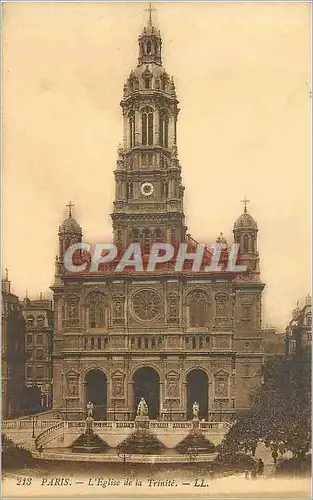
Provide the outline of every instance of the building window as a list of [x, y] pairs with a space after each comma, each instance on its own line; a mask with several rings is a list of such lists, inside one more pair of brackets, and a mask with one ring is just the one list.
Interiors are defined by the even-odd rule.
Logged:
[[86, 336], [84, 339], [84, 349], [87, 349], [88, 345], [88, 339]]
[[27, 316], [27, 327], [30, 328], [34, 327], [34, 316]]
[[143, 108], [141, 117], [142, 121], [142, 144], [145, 145], [153, 145], [153, 109], [149, 107], [144, 107], [146, 108]]
[[43, 342], [43, 335], [41, 334], [37, 334], [36, 339], [37, 344], [42, 344]]
[[26, 378], [32, 378], [32, 372], [33, 374], [32, 366], [27, 366], [26, 369]]
[[91, 341], [91, 349], [94, 349], [94, 343], [95, 345], [94, 339], [92, 336]]
[[28, 334], [27, 337], [27, 343], [30, 344], [32, 343], [32, 338], [33, 340], [32, 334]]
[[107, 305], [104, 297], [100, 294], [95, 294], [90, 298], [89, 311], [89, 328], [100, 328], [105, 326], [106, 322], [106, 313]]
[[155, 337], [152, 337], [151, 343], [151, 347], [154, 348], [155, 348], [156, 344], [156, 342]]
[[243, 376], [245, 377], [249, 377], [250, 373], [250, 367], [248, 363], [245, 363], [243, 366]]
[[242, 245], [243, 251], [244, 253], [248, 253], [250, 249], [250, 238], [248, 234], [244, 234], [243, 236]]
[[97, 345], [99, 350], [101, 349], [101, 337], [98, 337], [97, 341]]
[[42, 366], [37, 366], [36, 369], [36, 374], [37, 378], [43, 378], [44, 376], [44, 367]]
[[37, 319], [37, 327], [43, 327], [44, 325], [44, 320], [45, 320], [44, 316], [38, 316]]
[[36, 358], [39, 359], [43, 359], [44, 357], [43, 349], [37, 349], [36, 354]]
[[148, 338], [145, 338], [144, 341], [144, 345], [145, 349], [148, 349], [149, 345], [148, 344]]
[[196, 337], [193, 336], [192, 339], [192, 349], [196, 349]]
[[159, 137], [160, 145], [166, 147], [164, 148], [168, 148], [168, 122], [169, 124], [168, 115], [164, 111], [160, 111], [159, 124]]
[[147, 44], [147, 53], [149, 56], [152, 52], [152, 45], [150, 41], [148, 41]]
[[207, 320], [207, 299], [204, 293], [196, 292], [192, 294], [189, 302], [190, 306], [190, 327], [202, 327], [206, 326]]

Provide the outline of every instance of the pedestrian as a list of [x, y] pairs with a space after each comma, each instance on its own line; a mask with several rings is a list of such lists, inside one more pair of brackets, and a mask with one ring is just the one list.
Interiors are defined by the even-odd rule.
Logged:
[[274, 464], [275, 465], [277, 464], [278, 454], [277, 450], [275, 448], [272, 453], [272, 456]]
[[245, 479], [249, 479], [249, 471], [247, 470], [245, 470]]
[[261, 476], [263, 475], [264, 469], [264, 463], [262, 459], [260, 458], [258, 461], [257, 470], [257, 474]]
[[251, 470], [251, 478], [254, 479], [257, 477], [257, 472], [258, 472], [256, 463]]

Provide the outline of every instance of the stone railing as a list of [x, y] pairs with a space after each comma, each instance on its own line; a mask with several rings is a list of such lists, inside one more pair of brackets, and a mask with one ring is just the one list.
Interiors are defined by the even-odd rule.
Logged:
[[28, 418], [27, 420], [11, 420], [3, 421], [2, 424], [2, 429], [31, 429], [35, 426], [35, 429], [41, 428], [39, 429], [48, 428], [57, 423], [59, 423], [62, 421], [60, 419], [56, 420], [39, 420], [35, 418], [33, 421], [33, 417]]
[[35, 439], [35, 448], [38, 449], [39, 447], [44, 445], [48, 441], [52, 439], [56, 435], [58, 435], [61, 430], [64, 430], [65, 425], [64, 427], [65, 422], [61, 421], [58, 421], [57, 423], [44, 430], [39, 434], [37, 436]]
[[[38, 427], [42, 429], [35, 439], [35, 448], [43, 446], [56, 437], [62, 432], [68, 432], [72, 433], [77, 431], [83, 433], [85, 428], [85, 420], [73, 421], [49, 420], [51, 421], [43, 421], [38, 423]], [[93, 426], [96, 432], [106, 431], [119, 434], [121, 432], [130, 431], [135, 429], [135, 421], [94, 421]], [[171, 433], [186, 431], [187, 432], [193, 428], [194, 424], [192, 421], [184, 422], [161, 422], [150, 420], [148, 422], [150, 430], [156, 432], [165, 431]], [[227, 431], [232, 425], [227, 422], [199, 422], [199, 428], [203, 431]], [[23, 422], [5, 421], [2, 428], [15, 429], [31, 429], [33, 426], [32, 422]], [[14, 427], [14, 423], [19, 425]]]

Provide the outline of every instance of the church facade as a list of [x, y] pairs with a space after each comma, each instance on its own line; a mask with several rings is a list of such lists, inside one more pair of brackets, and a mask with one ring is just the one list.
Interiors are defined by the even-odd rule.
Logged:
[[[129, 420], [134, 418], [138, 403], [142, 397], [147, 401], [150, 419], [184, 420], [192, 417], [192, 404], [197, 401], [201, 419], [216, 421], [229, 420], [235, 412], [247, 408], [251, 391], [260, 383], [263, 358], [261, 320], [261, 298], [264, 285], [260, 280], [259, 257], [257, 245], [257, 225], [245, 206], [244, 211], [234, 224], [234, 241], [240, 245], [240, 261], [248, 267], [246, 273], [216, 272], [192, 271], [188, 263], [178, 272], [171, 264], [151, 272], [116, 272], [113, 264], [93, 273], [87, 268], [83, 273], [69, 273], [64, 266], [64, 255], [69, 246], [82, 240], [82, 229], [73, 217], [70, 203], [68, 217], [61, 225], [59, 231], [59, 248], [53, 285], [55, 324], [53, 347], [53, 407], [69, 419], [84, 418], [87, 402], [93, 402], [95, 419]], [[184, 191], [177, 147], [178, 102], [174, 81], [162, 66], [162, 39], [150, 18], [138, 39], [139, 49], [138, 65], [130, 74], [125, 84], [121, 104], [124, 127], [123, 143], [119, 148], [116, 168], [114, 172], [116, 190], [112, 215], [113, 241], [121, 251], [134, 242], [140, 244], [144, 256], [148, 255], [154, 242], [172, 243], [175, 248], [184, 241], [191, 253], [196, 247], [196, 242], [187, 232], [183, 205]]]

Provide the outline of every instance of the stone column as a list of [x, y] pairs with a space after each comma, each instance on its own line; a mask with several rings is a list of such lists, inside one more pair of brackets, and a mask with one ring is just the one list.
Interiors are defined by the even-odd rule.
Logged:
[[140, 124], [140, 115], [139, 110], [135, 110], [135, 146], [136, 146], [140, 145], [141, 141]]
[[128, 118], [126, 114], [126, 110], [123, 110], [123, 149], [125, 150], [130, 148], [129, 139], [129, 131]]

